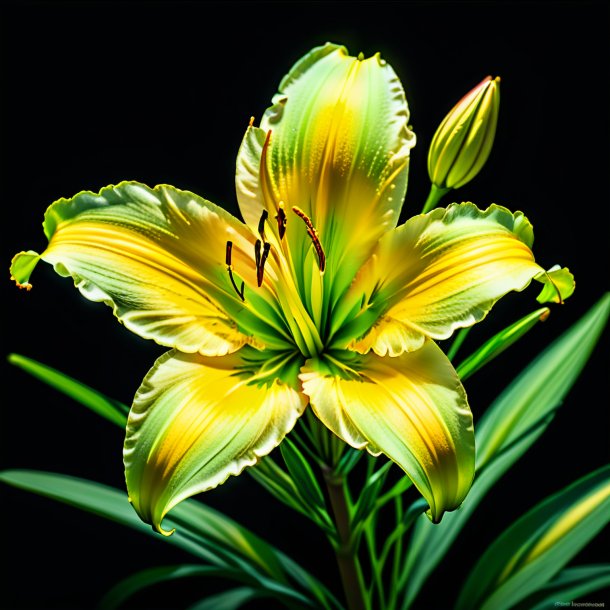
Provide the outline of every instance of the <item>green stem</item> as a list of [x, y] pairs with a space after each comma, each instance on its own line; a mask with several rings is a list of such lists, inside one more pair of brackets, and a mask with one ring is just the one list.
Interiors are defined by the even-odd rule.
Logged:
[[464, 328], [461, 328], [455, 336], [450, 348], [447, 353], [447, 356], [450, 361], [453, 361], [459, 349], [463, 343], [466, 338], [472, 327], [468, 327]]
[[436, 207], [444, 195], [452, 189], [448, 188], [442, 188], [432, 184], [430, 191], [421, 213], [424, 214]]
[[373, 607], [385, 608], [385, 590], [382, 577], [382, 569], [379, 563], [377, 552], [377, 546], [375, 534], [376, 532], [376, 516], [374, 513], [367, 521], [364, 529], [371, 569], [372, 578], [371, 589], [376, 588], [379, 601], [379, 606]]
[[[401, 534], [397, 540], [393, 555], [393, 561], [391, 581], [392, 584], [397, 583], [399, 578], [400, 570], [403, 559], [403, 541], [404, 531], [401, 531]], [[402, 520], [404, 512], [403, 509], [402, 497], [398, 495], [395, 499], [395, 529], [400, 530], [402, 526]], [[397, 604], [398, 591], [396, 587], [391, 587], [390, 608], [395, 608]]]
[[335, 521], [339, 540], [335, 547], [336, 558], [347, 603], [348, 610], [367, 610], [362, 593], [361, 581], [356, 553], [351, 541], [351, 527], [343, 479], [335, 477], [330, 469], [324, 471], [324, 476]]

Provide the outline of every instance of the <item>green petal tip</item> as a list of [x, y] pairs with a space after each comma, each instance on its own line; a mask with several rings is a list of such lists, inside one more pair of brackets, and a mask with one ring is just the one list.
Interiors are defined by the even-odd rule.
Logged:
[[18, 287], [29, 291], [32, 286], [29, 282], [30, 276], [40, 259], [40, 255], [32, 250], [25, 252], [20, 252], [12, 259], [10, 269], [11, 279], [16, 282]]
[[572, 295], [575, 289], [575, 282], [573, 274], [566, 268], [561, 268], [557, 265], [547, 271], [540, 274], [535, 279], [544, 285], [536, 300], [541, 304], [551, 302], [562, 304], [566, 299]]

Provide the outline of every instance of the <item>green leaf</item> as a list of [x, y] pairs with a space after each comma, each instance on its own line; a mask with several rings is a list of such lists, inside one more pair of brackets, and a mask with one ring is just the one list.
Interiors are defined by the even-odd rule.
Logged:
[[462, 382], [472, 375], [499, 355], [524, 335], [540, 321], [546, 320], [550, 312], [549, 307], [543, 307], [527, 315], [498, 333], [486, 342], [472, 354], [459, 364], [456, 369]]
[[129, 407], [108, 397], [84, 384], [53, 368], [34, 360], [18, 354], [11, 354], [7, 357], [9, 362], [73, 399], [105, 418], [124, 429], [126, 424]]
[[329, 536], [336, 538], [336, 529], [327, 511], [314, 510], [304, 499], [292, 478], [281, 468], [276, 464], [270, 456], [265, 456], [255, 467], [248, 469], [248, 474], [271, 494], [286, 505], [311, 520]]
[[324, 497], [313, 470], [303, 455], [289, 438], [285, 438], [280, 445], [280, 451], [290, 474], [304, 500], [315, 510], [327, 514]]
[[494, 610], [500, 608], [510, 608], [545, 585], [565, 565], [610, 521], [610, 466], [606, 466], [582, 478], [560, 492], [546, 499], [512, 525], [490, 546], [470, 573], [458, 599], [456, 610]]
[[543, 433], [583, 368], [602, 332], [610, 312], [610, 294], [606, 293], [587, 313], [540, 354], [500, 395], [487, 410], [475, 428], [475, 437], [477, 441], [477, 473], [473, 486], [461, 507], [456, 511], [445, 515], [441, 524], [434, 525], [424, 518], [420, 518], [415, 526], [401, 583], [407, 589], [403, 608], [408, 608], [431, 573], [451, 546], [457, 536], [487, 492], [508, 469]]
[[198, 602], [190, 606], [187, 610], [235, 610], [241, 607], [246, 603], [261, 595], [255, 590], [248, 587], [241, 587], [212, 596]]
[[344, 453], [335, 467], [334, 472], [338, 477], [347, 476], [360, 460], [365, 453], [364, 451], [358, 450], [348, 446], [346, 446]]
[[581, 566], [564, 569], [543, 587], [514, 606], [511, 610], [549, 610], [557, 607], [557, 602], [571, 605], [572, 600], [592, 593], [603, 588], [610, 587], [610, 564]]
[[469, 327], [461, 328], [454, 336], [452, 343], [447, 352], [447, 356], [449, 360], [453, 362], [454, 359], [471, 330], [472, 326]]
[[[325, 587], [288, 557], [229, 518], [197, 501], [188, 500], [176, 507], [167, 521], [170, 528], [178, 526], [178, 530], [168, 538], [160, 536], [142, 522], [130, 506], [125, 493], [94, 482], [54, 473], [25, 470], [7, 470], [0, 473], [0, 481], [68, 504], [127, 526], [179, 547], [216, 567], [230, 570], [233, 578], [266, 591], [271, 595], [299, 607], [308, 608], [316, 607], [335, 608], [340, 606]], [[313, 602], [308, 595], [312, 595], [318, 603]], [[295, 584], [306, 591], [299, 591]]]
[[399, 479], [399, 481], [392, 486], [389, 491], [382, 495], [377, 501], [376, 509], [378, 509], [385, 505], [388, 502], [401, 495], [405, 492], [412, 486], [412, 481], [406, 476], [404, 476]]
[[278, 466], [270, 456], [264, 456], [259, 463], [247, 471], [250, 476], [276, 498], [294, 510], [304, 515], [309, 516], [310, 512], [300, 496], [294, 482], [284, 470]]
[[477, 444], [477, 470], [479, 470], [505, 447], [558, 407], [582, 371], [606, 324], [610, 310], [610, 293], [606, 293], [583, 317], [557, 339], [532, 362], [502, 394], [484, 415], [478, 425]]
[[393, 462], [388, 461], [370, 477], [368, 477], [365, 485], [361, 492], [354, 508], [354, 513], [352, 522], [357, 526], [364, 522], [374, 509], [378, 498]]
[[186, 578], [205, 576], [206, 577], [231, 577], [231, 571], [210, 566], [184, 564], [186, 565], [156, 567], [140, 571], [126, 578], [115, 585], [102, 599], [98, 604], [99, 610], [114, 610], [120, 606], [133, 595], [149, 587], [164, 582]]

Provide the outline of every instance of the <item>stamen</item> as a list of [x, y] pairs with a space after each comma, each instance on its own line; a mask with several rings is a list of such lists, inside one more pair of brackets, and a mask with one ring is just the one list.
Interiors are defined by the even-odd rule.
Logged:
[[275, 217], [277, 221], [280, 240], [282, 239], [285, 233], [286, 229], [287, 217], [284, 208], [284, 204], [281, 200], [279, 203], [278, 212]]
[[260, 266], [261, 258], [261, 240], [257, 240], [255, 244], [255, 261], [257, 272], [257, 276], [258, 274], [258, 270]]
[[308, 216], [299, 208], [296, 206], [292, 206], [292, 211], [302, 219], [307, 227], [307, 232], [317, 253], [320, 272], [324, 272], [325, 268], [326, 258], [317, 232]]
[[[270, 245], [267, 241], [263, 246], [263, 251], [262, 256], [260, 259], [260, 264], [257, 264], [257, 285], [260, 287], [262, 284], [264, 276], [264, 266], [268, 257], [270, 250]], [[260, 246], [259, 251], [260, 253]]]
[[232, 284], [236, 292], [242, 301], [245, 301], [244, 292], [244, 281], [241, 282], [241, 289], [238, 289], [232, 272], [232, 263], [231, 265], [232, 257], [232, 247], [233, 245], [231, 241], [227, 241], [226, 246], [226, 252], [225, 261], [227, 266], [227, 270]]
[[227, 245], [227, 249], [225, 255], [225, 263], [229, 268], [231, 265], [231, 255], [233, 251], [233, 242], [228, 240]]
[[263, 210], [258, 226], [258, 231], [260, 235], [263, 242], [266, 242], [265, 234], [264, 229], [265, 223], [268, 218], [268, 212], [267, 210]]

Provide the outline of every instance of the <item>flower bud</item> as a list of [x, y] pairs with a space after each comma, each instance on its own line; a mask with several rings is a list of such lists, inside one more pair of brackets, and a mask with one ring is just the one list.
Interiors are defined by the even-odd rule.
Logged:
[[499, 109], [499, 89], [500, 79], [488, 76], [458, 102], [445, 118], [437, 130], [431, 142], [428, 157], [428, 170], [431, 182], [440, 189], [459, 188], [475, 177], [484, 165], [491, 151], [495, 135]]

